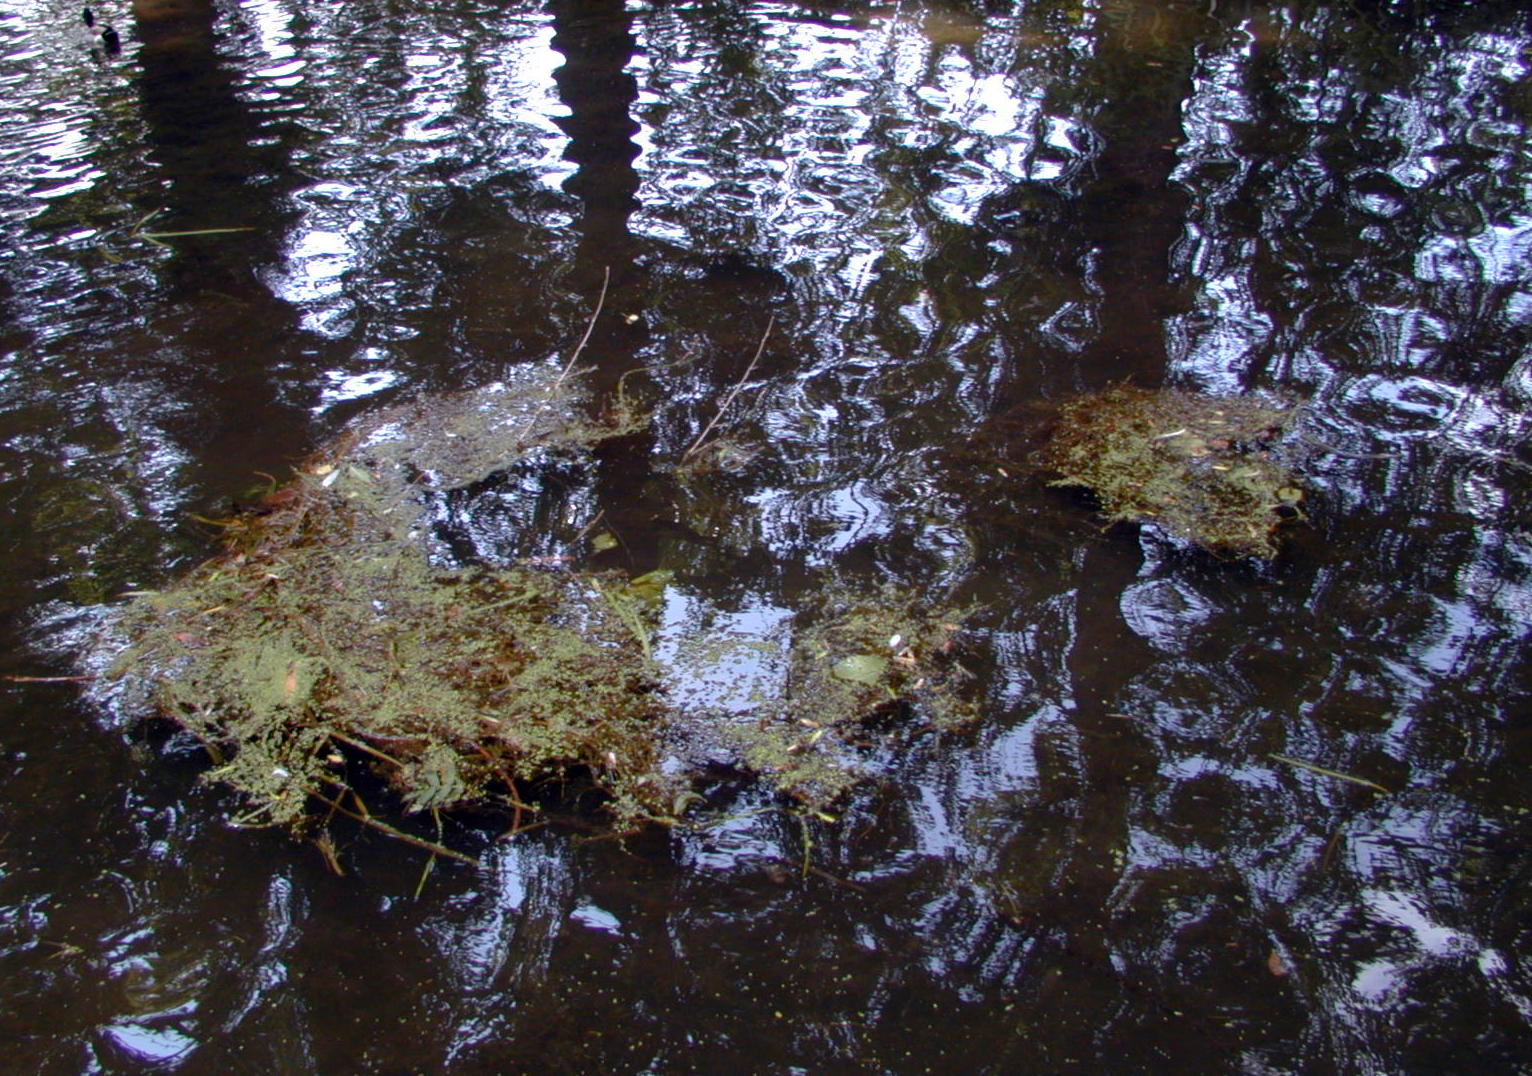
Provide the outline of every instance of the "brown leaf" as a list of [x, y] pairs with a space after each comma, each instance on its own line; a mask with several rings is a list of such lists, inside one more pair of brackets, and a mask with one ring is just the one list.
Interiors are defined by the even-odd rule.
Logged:
[[1274, 948], [1270, 953], [1266, 962], [1268, 970], [1276, 977], [1285, 977], [1288, 973], [1288, 969], [1280, 953]]

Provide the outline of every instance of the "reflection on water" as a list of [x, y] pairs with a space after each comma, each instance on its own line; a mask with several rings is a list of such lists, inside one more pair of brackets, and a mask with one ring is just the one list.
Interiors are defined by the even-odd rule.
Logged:
[[[399, 845], [338, 829], [341, 879], [309, 847], [223, 827], [194, 744], [140, 744], [63, 682], [6, 684], [0, 901], [6, 1027], [18, 1072], [133, 1072], [962, 1071], [1519, 1072], [1532, 1049], [1526, 800], [1532, 375], [1527, 20], [1519, 5], [1030, 2], [988, 12], [964, 5], [436, 3], [410, 7], [249, 0], [148, 18], [149, 5], [98, 5], [124, 45], [108, 57], [72, 6], [0, 3], [0, 495], [11, 567], [0, 580], [10, 676], [63, 675], [104, 600], [160, 582], [209, 550], [205, 516], [281, 472], [360, 410], [412, 393], [491, 384], [511, 365], [564, 361], [608, 285], [587, 353], [595, 387], [653, 408], [652, 432], [603, 450], [589, 474], [521, 474], [443, 511], [447, 548], [483, 558], [571, 556], [596, 567], [674, 570], [662, 646], [683, 670], [674, 693], [746, 720], [752, 691], [776, 683], [794, 610], [834, 580], [900, 582], [977, 606], [968, 625], [986, 717], [965, 735], [910, 735], [871, 753], [875, 776], [832, 825], [802, 821], [719, 771], [703, 785], [710, 826], [593, 842], [575, 825], [495, 841], [497, 819], [449, 819], [449, 840], [481, 849], [485, 871], [432, 870]], [[1025, 462], [1053, 404], [1124, 379], [1212, 390], [1278, 389], [1306, 399], [1291, 439], [1308, 463], [1308, 518], [1274, 566], [1220, 563], [1145, 532], [1099, 531], [1084, 500], [1046, 487]], [[775, 328], [705, 467], [676, 467], [746, 369], [770, 317]], [[620, 544], [598, 553], [571, 537], [598, 516]], [[719, 638], [740, 642], [720, 666], [699, 660]]]

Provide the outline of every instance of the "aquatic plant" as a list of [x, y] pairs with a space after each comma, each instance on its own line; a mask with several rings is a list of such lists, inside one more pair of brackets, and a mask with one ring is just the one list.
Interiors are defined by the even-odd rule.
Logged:
[[1303, 493], [1297, 479], [1271, 449], [1292, 415], [1289, 408], [1251, 396], [1202, 396], [1171, 389], [1153, 391], [1122, 385], [1066, 403], [1061, 409], [1055, 432], [1039, 453], [1042, 466], [1060, 475], [1052, 485], [1085, 487], [1099, 499], [1102, 513], [1110, 520], [1152, 523], [1170, 535], [1227, 556], [1272, 557], [1277, 551], [1277, 527], [1297, 515]]
[[[459, 853], [393, 827], [384, 816], [497, 805], [512, 811], [514, 831], [530, 809], [524, 793], [542, 784], [578, 780], [617, 825], [674, 821], [691, 798], [685, 769], [667, 763], [710, 718], [681, 714], [665, 698], [651, 635], [669, 573], [660, 569], [640, 577], [528, 565], [448, 567], [434, 558], [428, 517], [430, 500], [536, 458], [578, 457], [603, 439], [633, 432], [630, 423], [583, 419], [568, 366], [525, 369], [516, 379], [465, 393], [419, 398], [362, 418], [251, 509], [219, 523], [223, 552], [161, 591], [136, 593], [118, 610], [103, 646], [118, 649], [106, 672], [119, 700], [171, 722], [202, 743], [214, 765], [205, 776], [237, 793], [236, 823], [322, 834], [324, 820], [339, 813], [446, 856]], [[953, 723], [962, 717], [950, 688], [963, 676], [951, 645], [957, 617], [907, 593], [838, 591], [803, 614], [783, 695], [762, 701], [759, 719], [724, 730], [746, 769], [799, 804], [825, 807], [862, 777], [859, 757], [874, 719], [919, 708], [933, 723]]]
[[207, 776], [236, 790], [244, 803], [238, 822], [304, 828], [321, 805], [371, 819], [350, 774], [361, 759], [396, 792], [405, 811], [422, 811], [499, 798], [514, 803], [516, 787], [580, 768], [624, 817], [670, 809], [670, 791], [657, 769], [655, 725], [662, 712], [637, 600], [620, 578], [522, 567], [444, 569], [433, 562], [418, 526], [423, 497], [433, 488], [450, 489], [534, 451], [577, 450], [622, 430], [596, 427], [573, 418], [568, 380], [535, 376], [524, 383], [404, 405], [368, 418], [252, 510], [221, 523], [224, 552], [162, 591], [136, 594], [114, 620], [113, 633], [127, 644], [108, 671], [151, 709], [201, 740], [216, 765]]
[[968, 676], [957, 644], [967, 610], [944, 606], [934, 596], [887, 585], [867, 593], [833, 586], [799, 613], [800, 625], [793, 641], [786, 687], [779, 699], [765, 701], [757, 719], [730, 730], [729, 739], [740, 749], [744, 763], [774, 787], [813, 809], [827, 807], [866, 776], [862, 760], [884, 742], [933, 730], [950, 730], [970, 723], [978, 714], [961, 687]]

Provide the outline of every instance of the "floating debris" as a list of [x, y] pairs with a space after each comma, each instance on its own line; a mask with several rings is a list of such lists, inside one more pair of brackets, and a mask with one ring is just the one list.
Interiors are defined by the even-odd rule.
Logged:
[[1389, 789], [1371, 780], [1320, 766], [1311, 762], [1271, 752], [1268, 756], [1276, 761], [1323, 776], [1368, 788], [1383, 794], [1389, 794]]
[[1269, 451], [1292, 415], [1292, 410], [1251, 396], [1219, 397], [1195, 395], [1174, 390], [1150, 391], [1129, 386], [1118, 386], [1063, 406], [1056, 430], [1041, 452], [1042, 465], [1060, 475], [1053, 485], [1085, 487], [1095, 494], [1109, 520], [1153, 523], [1174, 537], [1228, 556], [1272, 557], [1277, 551], [1275, 530], [1282, 522], [1297, 515], [1303, 492], [1296, 477]]
[[405, 405], [367, 418], [254, 510], [223, 523], [224, 552], [165, 590], [131, 597], [114, 620], [112, 635], [125, 645], [107, 671], [123, 693], [199, 738], [216, 764], [206, 777], [229, 785], [246, 801], [238, 822], [302, 828], [313, 819], [316, 801], [370, 817], [352, 777], [360, 760], [392, 787], [407, 812], [515, 798], [515, 787], [578, 770], [588, 774], [624, 820], [667, 809], [673, 797], [657, 767], [655, 725], [665, 719], [643, 619], [651, 595], [617, 577], [516, 567], [443, 569], [434, 563], [418, 525], [429, 491], [451, 489], [540, 450], [578, 451], [613, 431], [574, 421], [568, 385], [537, 374], [520, 383]]
[[826, 807], [866, 776], [863, 761], [882, 744], [931, 729], [946, 730], [962, 727], [979, 716], [961, 689], [969, 674], [959, 659], [961, 623], [969, 611], [940, 607], [927, 596], [899, 588], [884, 588], [867, 595], [836, 588], [799, 614], [803, 625], [794, 638], [785, 693], [755, 721], [732, 730], [731, 738], [741, 751], [746, 765], [784, 793], [812, 807]]
[[959, 616], [889, 590], [859, 597], [841, 592], [799, 615], [783, 691], [745, 721], [681, 712], [666, 698], [653, 635], [673, 573], [660, 569], [630, 580], [621, 575], [519, 564], [501, 567], [443, 565], [430, 526], [433, 501], [537, 458], [576, 458], [604, 438], [632, 433], [629, 425], [582, 420], [569, 374], [540, 369], [482, 390], [417, 400], [366, 416], [253, 508], [220, 523], [224, 551], [162, 591], [135, 593], [118, 609], [99, 645], [100, 694], [121, 712], [165, 718], [203, 744], [214, 765], [205, 777], [237, 792], [236, 824], [280, 827], [324, 841], [323, 821], [337, 813], [442, 855], [463, 857], [381, 820], [391, 810], [412, 814], [468, 806], [505, 806], [521, 820], [528, 788], [577, 779], [577, 788], [593, 789], [614, 823], [673, 822], [691, 800], [687, 736], [731, 743], [743, 769], [799, 803], [821, 808], [858, 782], [877, 719], [919, 710], [930, 725], [956, 724], [966, 716], [952, 689], [964, 676], [952, 646]]

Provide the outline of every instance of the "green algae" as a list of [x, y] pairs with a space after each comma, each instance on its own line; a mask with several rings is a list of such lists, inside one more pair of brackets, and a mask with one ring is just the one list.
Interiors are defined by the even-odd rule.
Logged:
[[1269, 558], [1277, 553], [1277, 528], [1296, 513], [1303, 494], [1295, 476], [1270, 452], [1270, 446], [1290, 419], [1292, 410], [1252, 396], [1201, 396], [1173, 390], [1150, 391], [1129, 386], [1119, 386], [1068, 403], [1061, 409], [1057, 429], [1040, 454], [1044, 467], [1061, 475], [1052, 485], [1085, 487], [1098, 497], [1103, 514], [1111, 520], [1154, 523], [1172, 536], [1225, 555]]
[[434, 564], [419, 531], [420, 491], [471, 482], [537, 449], [575, 450], [612, 431], [571, 420], [567, 387], [545, 380], [512, 393], [498, 389], [405, 405], [367, 418], [252, 513], [223, 524], [225, 551], [164, 591], [134, 598], [120, 611], [114, 631], [129, 643], [109, 672], [135, 685], [154, 710], [202, 740], [217, 765], [206, 775], [241, 794], [243, 822], [303, 828], [315, 818], [315, 804], [349, 796], [368, 815], [349, 776], [360, 759], [394, 788], [406, 812], [515, 798], [515, 787], [581, 771], [628, 815], [668, 808], [674, 796], [658, 773], [654, 729], [663, 716], [645, 623], [648, 591], [630, 595], [623, 579], [524, 567], [444, 569]]
[[962, 615], [910, 590], [835, 588], [797, 613], [779, 689], [752, 700], [749, 716], [682, 710], [664, 691], [668, 669], [656, 659], [658, 623], [674, 573], [660, 568], [637, 577], [530, 565], [446, 567], [433, 557], [431, 500], [533, 459], [579, 456], [600, 439], [632, 433], [631, 418], [598, 424], [582, 417], [575, 388], [563, 374], [531, 370], [513, 384], [408, 402], [362, 417], [283, 485], [272, 483], [254, 509], [220, 523], [224, 551], [162, 591], [138, 594], [119, 608], [109, 631], [116, 656], [107, 672], [118, 697], [174, 724], [203, 743], [213, 764], [205, 776], [238, 794], [234, 822], [312, 834], [337, 812], [444, 855], [456, 854], [384, 823], [382, 816], [500, 805], [522, 817], [530, 791], [544, 785], [594, 790], [614, 825], [675, 821], [695, 798], [689, 784], [721, 746], [776, 794], [818, 810], [870, 776], [868, 762], [890, 738], [969, 721], [956, 645]]
[[978, 712], [961, 687], [969, 675], [959, 659], [961, 623], [969, 611], [936, 603], [930, 596], [892, 586], [866, 593], [833, 587], [815, 604], [800, 612], [800, 626], [793, 640], [786, 686], [781, 699], [764, 707], [760, 718], [732, 729], [729, 736], [747, 766], [781, 792], [812, 807], [828, 807], [867, 776], [864, 760], [891, 737], [900, 738], [929, 729], [948, 730], [967, 725]]

